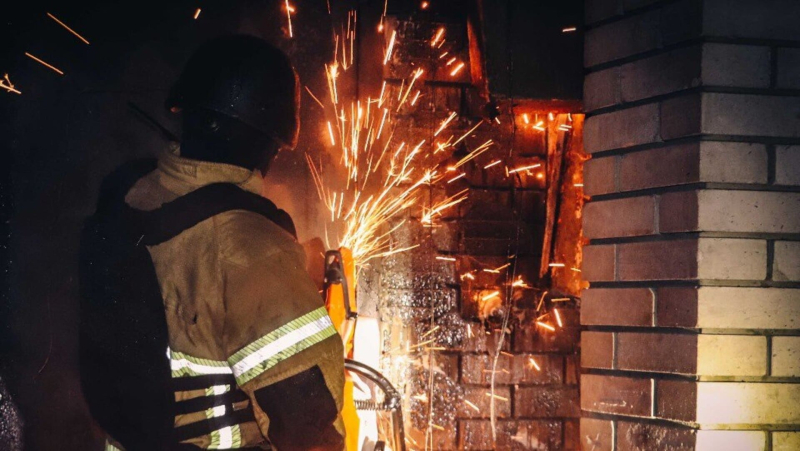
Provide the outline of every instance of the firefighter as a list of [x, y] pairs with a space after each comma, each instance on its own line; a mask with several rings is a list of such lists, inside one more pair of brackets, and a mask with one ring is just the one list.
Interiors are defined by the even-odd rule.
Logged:
[[[193, 54], [170, 93], [166, 107], [182, 119], [181, 143], [164, 152], [155, 165], [139, 164], [137, 170], [120, 177], [130, 182], [103, 187], [94, 220], [87, 222], [83, 267], [82, 358], [83, 388], [93, 415], [110, 436], [106, 449], [267, 449], [267, 442], [276, 450], [343, 450], [344, 436], [341, 415], [344, 375], [342, 342], [331, 322], [315, 284], [305, 270], [305, 255], [294, 234], [294, 226], [287, 214], [262, 197], [264, 175], [279, 151], [295, 147], [299, 129], [299, 79], [285, 54], [257, 37], [237, 35], [211, 39]], [[148, 272], [134, 256], [145, 247], [158, 285], [148, 292], [160, 293], [161, 312], [154, 312], [137, 304], [147, 297]], [[117, 239], [126, 246], [127, 264], [100, 248]], [[169, 411], [171, 432], [158, 439], [156, 418]], [[158, 380], [161, 363], [168, 369], [169, 385]], [[115, 208], [112, 193], [116, 190], [125, 204]], [[158, 329], [161, 315], [166, 326], [165, 335]], [[170, 391], [168, 400], [160, 396], [160, 391]], [[110, 292], [119, 279], [123, 287]], [[125, 242], [124, 232], [137, 239]]]

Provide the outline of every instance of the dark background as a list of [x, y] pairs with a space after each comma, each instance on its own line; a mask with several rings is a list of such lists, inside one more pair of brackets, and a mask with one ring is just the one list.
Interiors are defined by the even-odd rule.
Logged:
[[[316, 93], [326, 93], [322, 65], [331, 59], [331, 21], [325, 0], [293, 0], [298, 11], [293, 18], [295, 39], [286, 39], [286, 17], [280, 0], [221, 1], [147, 0], [134, 2], [108, 1], [18, 2], [1, 8], [0, 76], [6, 72], [23, 95], [0, 92], [2, 152], [0, 156], [1, 259], [4, 290], [0, 304], [0, 375], [7, 383], [25, 419], [26, 449], [71, 450], [97, 449], [103, 439], [87, 414], [78, 383], [77, 352], [77, 237], [82, 219], [92, 212], [100, 179], [123, 161], [140, 156], [155, 155], [167, 146], [167, 140], [128, 106], [133, 102], [176, 133], [180, 125], [163, 107], [164, 95], [192, 50], [203, 41], [220, 34], [239, 32], [261, 36], [286, 50], [297, 66], [302, 82]], [[579, 31], [566, 39], [559, 30], [582, 22], [582, 1], [497, 0], [484, 2], [486, 63], [491, 93], [505, 97], [580, 99], [582, 83], [582, 37]], [[286, 198], [287, 208], [302, 228], [313, 234], [316, 226], [315, 195], [307, 179], [302, 152], [282, 154], [271, 175], [275, 184], [293, 195]], [[361, 1], [330, 0], [335, 17], [356, 3], [369, 10], [380, 9], [383, 0]], [[299, 150], [313, 149], [320, 135], [312, 125], [305, 127]], [[49, 11], [91, 41], [87, 46], [46, 16]], [[303, 124], [319, 123], [319, 113], [304, 96]], [[63, 77], [24, 56], [26, 50], [65, 71]], [[389, 0], [396, 12], [416, 10], [417, 1]], [[457, 10], [464, 1], [431, 1], [437, 8]], [[198, 20], [192, 18], [197, 7], [203, 9]]]

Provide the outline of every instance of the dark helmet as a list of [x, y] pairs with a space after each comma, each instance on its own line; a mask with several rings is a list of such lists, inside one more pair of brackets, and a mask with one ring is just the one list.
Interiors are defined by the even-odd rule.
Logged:
[[299, 126], [299, 85], [297, 76], [287, 56], [280, 50], [260, 38], [244, 35], [231, 35], [213, 39], [202, 45], [191, 57], [185, 66], [178, 80], [172, 88], [166, 102], [168, 110], [198, 108], [215, 111], [238, 120], [268, 135], [283, 147], [295, 148]]

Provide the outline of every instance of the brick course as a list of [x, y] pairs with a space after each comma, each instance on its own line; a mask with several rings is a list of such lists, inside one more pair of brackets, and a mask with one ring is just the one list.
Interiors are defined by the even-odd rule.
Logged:
[[584, 145], [594, 158], [586, 164], [585, 192], [592, 197], [584, 210], [584, 226], [588, 244], [584, 249], [583, 274], [593, 285], [582, 293], [582, 357], [580, 441], [584, 449], [623, 451], [653, 449], [779, 451], [800, 448], [800, 340], [800, 196], [795, 188], [800, 184], [800, 97], [793, 90], [800, 89], [800, 32], [793, 17], [800, 15], [800, 3], [793, 1], [712, 0], [692, 1], [588, 0], [586, 16], [591, 28], [585, 35], [585, 107], [588, 112]]

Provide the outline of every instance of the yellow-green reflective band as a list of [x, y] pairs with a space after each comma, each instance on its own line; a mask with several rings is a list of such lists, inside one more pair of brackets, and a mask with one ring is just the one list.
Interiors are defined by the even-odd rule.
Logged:
[[218, 361], [200, 358], [172, 350], [168, 348], [167, 353], [170, 359], [170, 364], [172, 372], [172, 377], [186, 377], [213, 374], [231, 374], [232, 372], [226, 361]]
[[207, 449], [233, 449], [242, 447], [242, 439], [240, 426], [238, 424], [213, 431], [210, 434], [211, 441]]
[[236, 353], [228, 360], [238, 384], [242, 385], [281, 362], [337, 333], [324, 307], [319, 308], [286, 324], [253, 342]]
[[123, 451], [123, 450], [117, 447], [110, 442], [111, 441], [107, 439], [105, 443], [104, 451]]

